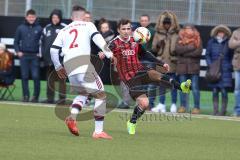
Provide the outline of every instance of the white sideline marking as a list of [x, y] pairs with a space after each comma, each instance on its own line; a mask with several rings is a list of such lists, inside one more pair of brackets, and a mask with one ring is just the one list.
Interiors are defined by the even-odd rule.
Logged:
[[[233, 121], [240, 121], [240, 117], [221, 116], [204, 115], [203, 114], [195, 115], [191, 114], [191, 117], [194, 118], [205, 119], [216, 120]], [[55, 104], [51, 104], [35, 103], [27, 103], [21, 102], [5, 101], [0, 101], [0, 104], [18, 105], [21, 106], [35, 106], [39, 107], [54, 108], [55, 106]], [[122, 113], [132, 113], [132, 109], [123, 110], [121, 109], [114, 109], [113, 112]], [[168, 112], [164, 114], [167, 115], [185, 115], [183, 114], [181, 114], [177, 113], [175, 114]], [[90, 107], [86, 107], [83, 109], [88, 110], [92, 110], [92, 108]], [[147, 110], [146, 114], [157, 114], [155, 113], [148, 111]], [[184, 114], [188, 116], [189, 116], [189, 113], [186, 113]]]

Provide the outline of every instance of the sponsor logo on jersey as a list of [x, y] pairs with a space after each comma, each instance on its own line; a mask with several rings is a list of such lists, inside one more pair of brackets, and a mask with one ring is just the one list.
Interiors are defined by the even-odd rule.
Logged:
[[122, 55], [127, 56], [131, 56], [135, 54], [135, 51], [133, 50], [123, 50], [122, 53]]

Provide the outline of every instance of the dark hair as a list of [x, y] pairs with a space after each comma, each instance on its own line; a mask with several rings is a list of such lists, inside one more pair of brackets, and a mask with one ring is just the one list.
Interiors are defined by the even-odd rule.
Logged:
[[150, 20], [150, 16], [148, 14], [144, 14], [140, 16], [140, 18], [143, 17], [147, 17], [148, 19], [149, 20]]
[[77, 5], [76, 5], [72, 7], [72, 12], [77, 11], [84, 11], [85, 12], [86, 11], [84, 7]]
[[85, 14], [87, 14], [91, 15], [91, 12], [87, 11], [85, 11]]
[[171, 24], [171, 18], [169, 17], [165, 17], [163, 21], [163, 24]]
[[57, 15], [59, 18], [61, 22], [62, 18], [62, 11], [59, 9], [54, 9], [51, 13], [49, 19], [50, 17], [50, 21], [52, 21], [52, 19], [53, 15]]
[[125, 25], [129, 23], [131, 24], [131, 20], [127, 19], [121, 19], [117, 24], [117, 28], [120, 29], [121, 25]]
[[102, 17], [99, 21], [98, 26], [99, 31], [101, 29], [101, 25], [105, 23], [107, 23], [109, 26], [110, 28], [110, 25], [107, 19], [103, 18]]
[[26, 16], [31, 15], [36, 15], [36, 11], [32, 9], [29, 9], [28, 11], [27, 9]]

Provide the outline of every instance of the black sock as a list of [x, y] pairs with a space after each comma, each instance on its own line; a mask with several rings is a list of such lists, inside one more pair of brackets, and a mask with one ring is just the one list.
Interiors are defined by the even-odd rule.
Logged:
[[137, 105], [134, 109], [132, 116], [130, 120], [130, 122], [135, 124], [137, 120], [138, 119], [144, 114], [145, 110], [142, 109], [138, 106]]
[[163, 74], [161, 79], [167, 81], [172, 84], [175, 89], [182, 90], [180, 86], [180, 83], [173, 79], [168, 76], [169, 75], [164, 74], [164, 76]]
[[179, 90], [182, 91], [181, 86], [180, 88], [180, 83], [175, 80], [172, 79], [170, 82], [174, 87], [174, 88]]

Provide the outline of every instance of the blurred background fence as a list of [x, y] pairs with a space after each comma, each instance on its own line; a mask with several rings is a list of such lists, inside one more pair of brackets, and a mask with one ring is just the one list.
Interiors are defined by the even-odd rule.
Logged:
[[171, 10], [175, 12], [179, 19], [181, 23], [191, 23], [199, 25], [210, 25], [225, 24], [229, 26], [239, 26], [240, 18], [239, 14], [240, 12], [240, 0], [0, 0], [0, 15], [5, 16], [24, 16], [25, 11], [30, 8], [35, 9], [40, 17], [48, 17], [51, 11], [56, 8], [62, 9], [64, 14], [64, 18], [69, 18], [70, 16], [71, 7], [76, 4], [84, 6], [88, 11], [92, 12], [93, 19], [98, 19], [104, 17], [110, 20], [117, 20], [123, 17], [131, 19], [133, 21], [138, 21], [138, 17], [142, 14], [149, 14], [153, 23], [154, 23], [159, 13], [165, 10]]

